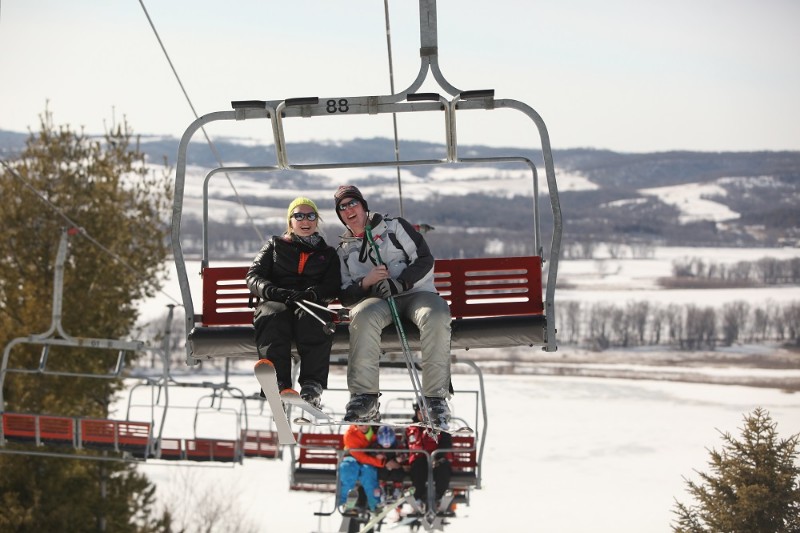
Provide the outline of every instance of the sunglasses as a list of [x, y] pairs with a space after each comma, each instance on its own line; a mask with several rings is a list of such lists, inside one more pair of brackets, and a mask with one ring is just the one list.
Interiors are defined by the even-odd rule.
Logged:
[[359, 200], [355, 199], [352, 199], [351, 201], [344, 203], [344, 202], [338, 205], [338, 210], [340, 211], [344, 211], [350, 208], [352, 208], [360, 204]]
[[291, 215], [295, 220], [300, 221], [307, 219], [310, 221], [315, 221], [318, 217], [316, 212], [305, 213], [301, 212], [298, 212]]

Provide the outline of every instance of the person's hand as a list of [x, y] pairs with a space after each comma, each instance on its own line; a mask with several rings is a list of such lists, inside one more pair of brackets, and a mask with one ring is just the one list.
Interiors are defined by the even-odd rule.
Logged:
[[405, 288], [399, 280], [391, 278], [387, 278], [377, 283], [375, 287], [375, 291], [380, 298], [387, 299], [397, 295], [405, 291]]
[[374, 285], [380, 281], [389, 278], [389, 273], [387, 267], [384, 265], [380, 265], [374, 267], [361, 281], [361, 287], [366, 290], [367, 290]]
[[391, 459], [385, 463], [385, 467], [390, 470], [392, 470], [396, 469], [400, 467], [399, 463], [393, 459]]
[[293, 293], [288, 302], [290, 303], [306, 301], [314, 303], [318, 303], [318, 298], [316, 292], [311, 288], [301, 291], [292, 291]]
[[266, 288], [264, 295], [266, 299], [286, 304], [289, 302], [293, 295], [296, 291], [281, 288], [271, 285]]

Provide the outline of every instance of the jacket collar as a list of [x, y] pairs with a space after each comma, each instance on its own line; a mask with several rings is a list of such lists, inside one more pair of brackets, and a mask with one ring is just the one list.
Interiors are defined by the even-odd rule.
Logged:
[[[372, 229], [372, 235], [378, 235], [382, 234], [387, 230], [387, 225], [382, 215], [378, 213], [371, 213], [368, 217], [368, 224]], [[361, 240], [365, 237], [356, 237], [349, 228], [340, 236], [340, 237], [343, 242], [352, 242]]]

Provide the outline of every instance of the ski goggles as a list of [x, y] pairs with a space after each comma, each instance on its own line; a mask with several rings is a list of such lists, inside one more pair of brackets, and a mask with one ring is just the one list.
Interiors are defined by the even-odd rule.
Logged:
[[351, 201], [344, 203], [346, 202], [340, 203], [337, 207], [339, 211], [344, 211], [350, 208], [352, 208], [360, 204], [360, 201], [356, 199], [352, 199]]
[[315, 221], [318, 217], [316, 212], [305, 213], [301, 212], [298, 212], [291, 215], [295, 220], [300, 221], [307, 219], [310, 221]]

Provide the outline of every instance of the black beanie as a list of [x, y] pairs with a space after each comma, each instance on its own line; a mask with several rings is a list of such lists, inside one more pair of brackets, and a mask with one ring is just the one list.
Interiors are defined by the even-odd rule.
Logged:
[[334, 195], [335, 207], [336, 214], [340, 220], [344, 224], [339, 207], [339, 205], [344, 198], [352, 198], [358, 200], [362, 205], [365, 211], [369, 211], [368, 205], [360, 191], [355, 185], [343, 185], [339, 187]]

